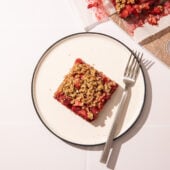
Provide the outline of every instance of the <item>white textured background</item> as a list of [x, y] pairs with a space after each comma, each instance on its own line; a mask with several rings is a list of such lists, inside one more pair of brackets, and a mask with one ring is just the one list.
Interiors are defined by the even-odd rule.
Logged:
[[53, 135], [43, 126], [35, 112], [31, 99], [31, 81], [34, 68], [38, 60], [44, 51], [53, 43], [64, 36], [77, 32], [84, 31], [80, 24], [78, 17], [74, 16], [68, 0], [58, 1], [60, 0], [37, 0], [35, 1], [31, 0], [27, 1], [17, 0], [13, 1], [7, 0], [1, 2], [0, 9], [0, 104], [0, 170], [54, 170], [58, 169], [63, 170], [73, 169], [76, 170], [105, 170], [109, 169], [122, 170], [158, 170], [162, 169], [165, 170], [170, 169], [169, 157], [170, 153], [170, 106], [169, 102], [170, 96], [170, 70], [148, 52], [140, 47], [115, 25], [111, 22], [106, 22], [95, 27], [92, 31], [102, 32], [113, 36], [124, 42], [130, 47], [144, 52], [145, 62], [149, 65], [151, 61], [152, 66], [146, 70], [147, 85], [148, 89], [147, 98], [147, 102], [142, 116], [135, 126], [123, 137], [115, 143], [114, 150], [109, 163], [107, 167], [99, 162], [100, 157], [103, 146], [89, 147], [81, 147], [68, 144], [57, 138]]

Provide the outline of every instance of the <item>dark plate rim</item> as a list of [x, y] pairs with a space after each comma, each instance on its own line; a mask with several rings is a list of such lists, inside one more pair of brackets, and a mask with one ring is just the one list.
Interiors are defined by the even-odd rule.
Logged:
[[[37, 109], [34, 99], [34, 81], [36, 74], [36, 72], [40, 64], [44, 58], [44, 57], [49, 51], [51, 49], [57, 44], [63, 41], [64, 40], [74, 36], [81, 35], [89, 34], [94, 35], [99, 35], [104, 36], [108, 38], [110, 38], [116, 41], [125, 47], [132, 53], [134, 54], [134, 53], [129, 47], [119, 40], [109, 35], [103, 33], [95, 32], [78, 32], [76, 33], [75, 33], [65, 36], [62, 38], [53, 43], [51, 46], [49, 46], [41, 56], [36, 65], [33, 71], [33, 73], [31, 83], [31, 92], [32, 102], [37, 115], [44, 126], [55, 136], [62, 140], [71, 144], [83, 146], [97, 146], [102, 145], [106, 142], [102, 143], [96, 144], [81, 144], [74, 142], [72, 142], [68, 140], [61, 137], [51, 130], [42, 119]], [[144, 89], [145, 87], [144, 94], [144, 98], [142, 106], [139, 114], [135, 121], [132, 124], [125, 132], [117, 137], [113, 139], [116, 140], [120, 138], [125, 135], [128, 131], [130, 131], [136, 123], [140, 117], [142, 113], [145, 104], [146, 98], [146, 80], [145, 76], [144, 71], [141, 65], [140, 64], [140, 69], [141, 69], [144, 80]]]

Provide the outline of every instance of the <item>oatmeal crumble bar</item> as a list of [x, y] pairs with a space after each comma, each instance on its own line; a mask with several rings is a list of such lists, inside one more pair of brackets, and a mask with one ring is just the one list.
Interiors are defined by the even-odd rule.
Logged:
[[65, 77], [63, 81], [58, 88], [54, 95], [54, 98], [81, 117], [89, 121], [95, 120], [100, 112], [104, 105], [118, 87], [118, 84], [107, 77], [101, 72], [98, 71], [93, 67], [83, 61], [82, 59], [78, 58], [75, 62], [70, 72]]

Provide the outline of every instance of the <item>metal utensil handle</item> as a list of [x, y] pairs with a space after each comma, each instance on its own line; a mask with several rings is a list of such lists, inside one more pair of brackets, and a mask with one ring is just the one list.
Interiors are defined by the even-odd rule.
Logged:
[[117, 128], [117, 124], [120, 122], [117, 122], [118, 119], [121, 112], [122, 112], [124, 104], [125, 104], [127, 98], [127, 94], [128, 92], [129, 91], [125, 90], [122, 95], [121, 100], [119, 104], [118, 109], [116, 113], [115, 117], [112, 123], [112, 124], [107, 140], [105, 145], [104, 148], [100, 161], [100, 162], [105, 163], [107, 162], [108, 156], [110, 152], [110, 150], [113, 140], [114, 139]]

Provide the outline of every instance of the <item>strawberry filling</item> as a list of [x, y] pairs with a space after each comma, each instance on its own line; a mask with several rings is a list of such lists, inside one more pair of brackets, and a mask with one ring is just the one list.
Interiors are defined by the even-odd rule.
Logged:
[[98, 116], [99, 112], [101, 111], [104, 106], [105, 103], [109, 100], [111, 96], [117, 88], [118, 84], [107, 77], [102, 73], [98, 71], [91, 66], [87, 64], [82, 60], [80, 59], [76, 59], [72, 69], [71, 70], [69, 74], [65, 76], [65, 78], [54, 94], [54, 98], [71, 110], [75, 113], [88, 121], [90, 121], [95, 120]]

